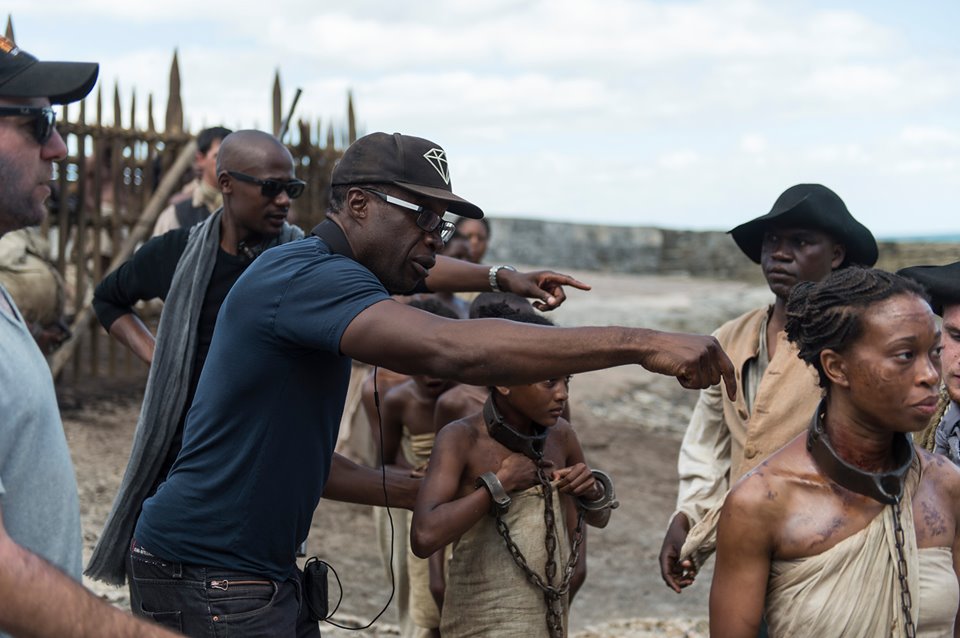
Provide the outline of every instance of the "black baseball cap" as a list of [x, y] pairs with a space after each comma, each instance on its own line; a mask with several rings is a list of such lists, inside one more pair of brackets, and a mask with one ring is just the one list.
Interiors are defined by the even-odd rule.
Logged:
[[812, 228], [824, 231], [846, 247], [846, 255], [843, 266], [854, 264], [873, 267], [878, 258], [877, 242], [871, 232], [854, 218], [841, 198], [832, 190], [820, 184], [799, 184], [789, 188], [780, 195], [768, 213], [736, 227], [729, 232], [743, 252], [755, 263], [760, 263], [763, 235], [772, 226], [792, 226], [800, 228]]
[[942, 316], [944, 307], [948, 305], [960, 304], [960, 261], [941, 266], [925, 265], [908, 267], [897, 271], [898, 275], [915, 280], [925, 288], [931, 299], [931, 306], [935, 313]]
[[331, 186], [359, 184], [392, 184], [414, 193], [446, 202], [449, 211], [460, 216], [478, 219], [483, 217], [483, 210], [453, 193], [445, 150], [437, 144], [422, 138], [395, 133], [391, 135], [379, 131], [362, 137], [349, 146], [333, 169]]
[[97, 80], [99, 69], [98, 63], [80, 62], [43, 62], [20, 48], [12, 41], [0, 35], [0, 97], [9, 98], [37, 98], [48, 97], [53, 104], [64, 104], [81, 99], [91, 91]]

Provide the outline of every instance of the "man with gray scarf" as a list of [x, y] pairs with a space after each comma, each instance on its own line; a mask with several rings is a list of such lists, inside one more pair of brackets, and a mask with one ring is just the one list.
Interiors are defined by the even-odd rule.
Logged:
[[[175, 229], [144, 244], [131, 259], [109, 275], [97, 286], [93, 301], [97, 316], [109, 333], [151, 366], [128, 466], [101, 536], [85, 572], [91, 577], [122, 586], [124, 582], [129, 545], [142, 504], [165, 479], [181, 447], [184, 423], [208, 352], [220, 306], [235, 282], [259, 254], [268, 248], [304, 237], [302, 230], [285, 222], [292, 201], [303, 193], [306, 183], [294, 177], [294, 161], [289, 151], [273, 135], [249, 129], [225, 137], [217, 161], [218, 184], [223, 194], [223, 207], [199, 225]], [[337, 475], [356, 486], [356, 494], [382, 495], [381, 474], [337, 458]], [[160, 298], [165, 302], [156, 339], [132, 308], [138, 301]], [[390, 482], [392, 502], [411, 505], [416, 492], [416, 480], [401, 478]]]
[[925, 287], [930, 296], [932, 309], [942, 317], [941, 356], [941, 377], [942, 381], [941, 400], [936, 414], [928, 428], [917, 436], [918, 442], [928, 450], [948, 456], [955, 464], [960, 465], [960, 261], [942, 266], [915, 266], [900, 270], [897, 274], [914, 279]]

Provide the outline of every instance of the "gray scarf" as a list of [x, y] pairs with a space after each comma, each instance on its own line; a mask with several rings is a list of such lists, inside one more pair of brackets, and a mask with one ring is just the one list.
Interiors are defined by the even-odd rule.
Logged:
[[[133, 442], [131, 454], [123, 479], [102, 533], [85, 572], [90, 577], [117, 585], [123, 585], [126, 569], [126, 559], [132, 537], [143, 503], [156, 480], [170, 449], [179, 421], [185, 410], [197, 344], [197, 326], [206, 291], [213, 272], [220, 244], [220, 220], [222, 211], [218, 211], [201, 224], [191, 227], [187, 244], [179, 260], [161, 316], [157, 333], [155, 349]], [[285, 223], [281, 235], [269, 243], [267, 248], [303, 237], [303, 231]]]

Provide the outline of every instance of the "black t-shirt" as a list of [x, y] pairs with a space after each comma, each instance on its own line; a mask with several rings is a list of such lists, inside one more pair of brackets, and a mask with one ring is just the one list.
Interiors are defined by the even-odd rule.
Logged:
[[[137, 302], [158, 298], [165, 300], [169, 292], [178, 263], [186, 247], [190, 228], [176, 229], [147, 241], [129, 260], [107, 276], [95, 289], [93, 307], [101, 324], [109, 331], [111, 325], [121, 316], [134, 312], [133, 307]], [[252, 261], [248, 257], [231, 255], [219, 247], [214, 269], [204, 297], [197, 325], [197, 349], [190, 374], [190, 381], [184, 412], [180, 417], [174, 443], [159, 476], [165, 477], [181, 446], [183, 424], [187, 409], [191, 405], [200, 375], [210, 347], [219, 310], [227, 294]]]

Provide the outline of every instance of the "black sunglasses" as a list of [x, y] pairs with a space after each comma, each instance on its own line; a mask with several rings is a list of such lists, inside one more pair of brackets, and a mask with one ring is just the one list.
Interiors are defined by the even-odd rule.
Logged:
[[51, 138], [56, 126], [56, 113], [51, 107], [9, 106], [2, 106], [0, 109], [0, 117], [26, 117], [32, 120], [33, 128], [32, 132], [33, 136], [40, 146], [44, 145]]
[[259, 185], [263, 196], [270, 199], [277, 197], [280, 193], [285, 191], [291, 199], [296, 199], [302, 195], [307, 185], [305, 181], [298, 179], [294, 179], [287, 181], [281, 181], [273, 179], [260, 179], [243, 173], [227, 170], [227, 174], [240, 181]]

